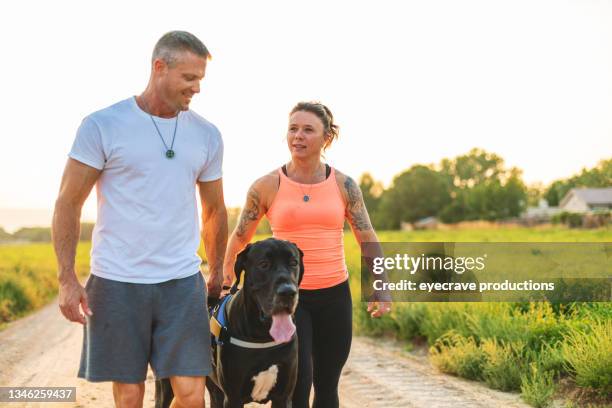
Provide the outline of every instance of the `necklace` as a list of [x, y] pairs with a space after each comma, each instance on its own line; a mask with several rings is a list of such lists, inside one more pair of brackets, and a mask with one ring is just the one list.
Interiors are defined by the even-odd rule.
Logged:
[[[299, 188], [303, 195], [303, 197], [302, 197], [304, 202], [309, 202], [311, 198], [310, 193], [311, 189], [314, 184], [309, 184], [309, 187], [307, 192], [304, 192], [303, 188], [302, 190], [302, 183], [297, 183]], [[319, 170], [320, 166], [318, 166], [317, 171]], [[316, 172], [315, 175], [316, 177]]]
[[143, 99], [141, 100], [147, 111], [148, 115], [149, 115], [154, 126], [166, 150], [165, 154], [166, 158], [170, 159], [174, 157], [175, 153], [173, 149], [173, 145], [174, 145], [177, 128], [178, 123], [179, 113], [177, 113], [175, 123], [173, 135], [171, 144], [169, 148], [165, 142], [161, 133], [153, 117], [149, 112], [148, 106], [146, 104]]
[[303, 200], [304, 202], [308, 202], [310, 199], [310, 195], [309, 195], [311, 188], [312, 190], [312, 185], [311, 183], [309, 190], [308, 188], [308, 193], [304, 193], [304, 191], [302, 189], [301, 184], [299, 184], [299, 187], [302, 192], [303, 196]]

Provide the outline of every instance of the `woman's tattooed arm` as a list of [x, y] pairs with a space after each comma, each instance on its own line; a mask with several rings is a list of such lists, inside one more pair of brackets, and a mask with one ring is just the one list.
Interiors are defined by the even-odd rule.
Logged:
[[347, 209], [347, 217], [352, 226], [355, 231], [367, 231], [372, 230], [372, 226], [364, 202], [362, 193], [359, 187], [353, 179], [348, 176], [345, 176], [344, 187], [348, 198]]
[[236, 235], [240, 237], [244, 236], [247, 230], [248, 224], [252, 222], [257, 222], [261, 218], [260, 214], [261, 210], [260, 205], [260, 197], [258, 192], [252, 187], [248, 191], [247, 197], [247, 201], [245, 206], [241, 214], [240, 219], [238, 225], [236, 229]]

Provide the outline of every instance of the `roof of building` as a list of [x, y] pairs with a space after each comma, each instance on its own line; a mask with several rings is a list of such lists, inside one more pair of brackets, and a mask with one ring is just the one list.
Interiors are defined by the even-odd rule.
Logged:
[[612, 187], [607, 187], [605, 188], [574, 188], [569, 191], [563, 198], [560, 202], [559, 206], [563, 207], [571, 198], [574, 194], [588, 205], [607, 204], [612, 204]]

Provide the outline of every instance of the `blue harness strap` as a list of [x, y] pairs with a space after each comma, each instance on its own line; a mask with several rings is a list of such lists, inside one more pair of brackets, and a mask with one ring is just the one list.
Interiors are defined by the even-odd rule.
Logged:
[[226, 305], [231, 298], [232, 298], [232, 294], [228, 294], [228, 295], [224, 297], [218, 309], [218, 312], [216, 317], [219, 322], [221, 326], [226, 327], [226, 322], [225, 309]]
[[226, 339], [227, 335], [227, 328], [225, 310], [227, 304], [233, 296], [232, 294], [228, 294], [222, 299], [220, 304], [219, 304], [211, 310], [210, 317], [210, 329], [213, 336], [217, 345], [222, 345]]

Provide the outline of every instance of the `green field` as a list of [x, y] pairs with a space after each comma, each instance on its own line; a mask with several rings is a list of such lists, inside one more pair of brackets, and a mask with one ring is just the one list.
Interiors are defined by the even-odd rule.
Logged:
[[[485, 382], [491, 387], [505, 391], [519, 391], [526, 402], [537, 407], [548, 406], [554, 396], [559, 397], [558, 389], [563, 387], [580, 396], [576, 406], [610, 406], [612, 399], [612, 303], [591, 303], [553, 304], [541, 302], [519, 303], [395, 303], [390, 314], [381, 319], [373, 319], [368, 316], [362, 303], [354, 302], [354, 324], [356, 333], [372, 336], [391, 336], [405, 343], [408, 349], [424, 344], [428, 347], [431, 360], [443, 372]], [[612, 229], [586, 230], [572, 230], [564, 228], [551, 228], [539, 229], [513, 228], [507, 229], [394, 232], [379, 232], [379, 239], [383, 242], [612, 242]], [[345, 240], [347, 263], [351, 276], [351, 285], [355, 300], [360, 292], [360, 250], [353, 237], [347, 235]]]
[[[345, 240], [347, 264], [350, 272], [354, 303], [354, 325], [356, 333], [372, 336], [392, 336], [410, 348], [427, 345], [433, 363], [444, 372], [486, 382], [490, 387], [507, 391], [519, 391], [527, 402], [534, 406], [547, 406], [559, 388], [579, 390], [578, 406], [585, 401], [601, 406], [611, 402], [612, 388], [612, 303], [580, 303], [556, 305], [545, 303], [395, 303], [392, 313], [381, 319], [371, 319], [365, 311], [365, 305], [360, 302], [360, 251], [352, 235], [347, 232]], [[38, 309], [56, 296], [57, 288], [55, 259], [51, 244], [0, 245], [0, 325]], [[560, 228], [510, 228], [437, 231], [379, 232], [380, 241], [388, 242], [612, 242], [612, 229], [583, 230]], [[77, 269], [83, 277], [87, 275], [90, 244], [81, 242], [78, 249]]]
[[[46, 304], [57, 295], [58, 286], [56, 261], [52, 244], [36, 244], [22, 245], [0, 245], [0, 326], [4, 323], [15, 319]], [[76, 267], [81, 277], [88, 275], [90, 242], [81, 242], [77, 250]]]

